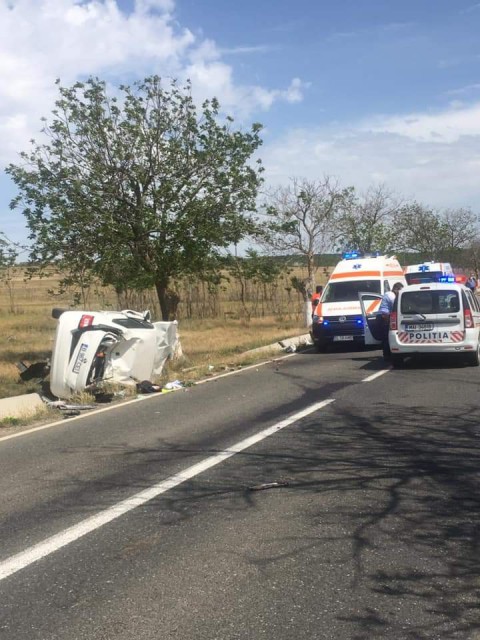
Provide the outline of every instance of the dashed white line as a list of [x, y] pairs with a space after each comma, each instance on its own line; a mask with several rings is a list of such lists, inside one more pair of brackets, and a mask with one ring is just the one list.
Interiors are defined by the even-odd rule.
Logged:
[[390, 369], [383, 369], [385, 370], [381, 370], [373, 374], [362, 380], [362, 382], [369, 382], [381, 376], [390, 371]]
[[48, 538], [24, 551], [17, 554], [0, 562], [0, 581], [110, 522], [188, 480], [252, 446], [268, 437], [332, 403], [335, 399], [328, 399], [314, 404], [271, 426], [239, 442], [228, 449], [217, 453], [194, 465], [154, 485], [63, 531]]

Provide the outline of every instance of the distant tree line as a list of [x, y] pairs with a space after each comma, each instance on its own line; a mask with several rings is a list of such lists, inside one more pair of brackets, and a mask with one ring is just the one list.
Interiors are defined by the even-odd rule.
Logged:
[[[264, 183], [262, 163], [257, 154], [261, 144], [261, 125], [255, 122], [246, 131], [235, 127], [232, 118], [223, 115], [217, 99], [207, 100], [198, 108], [192, 97], [190, 84], [180, 87], [176, 81], [164, 82], [156, 75], [130, 86], [123, 85], [111, 96], [104, 81], [94, 77], [65, 88], [58, 83], [59, 96], [49, 119], [44, 119], [43, 137], [6, 170], [19, 190], [10, 207], [21, 210], [29, 228], [31, 273], [40, 274], [53, 266], [61, 273], [59, 289], [75, 291], [77, 303], [86, 302], [88, 289], [96, 283], [113, 287], [120, 299], [132, 291], [155, 290], [163, 320], [175, 318], [179, 303], [188, 305], [185, 282], [202, 283], [203, 290], [213, 297], [228, 279], [238, 284], [239, 304], [246, 318], [252, 313], [252, 282], [264, 306], [281, 279], [287, 293], [293, 289], [305, 302], [315, 286], [318, 268], [337, 261], [339, 252], [349, 249], [387, 253], [414, 253], [421, 259], [443, 260], [478, 271], [480, 267], [480, 240], [477, 216], [467, 208], [438, 210], [417, 202], [406, 202], [383, 186], [369, 187], [363, 194], [328, 175], [314, 180], [294, 178], [286, 185], [260, 194]], [[0, 239], [0, 268], [4, 274], [17, 256], [17, 246]], [[239, 257], [237, 248], [248, 244], [251, 248]], [[302, 270], [291, 271], [296, 263]]]

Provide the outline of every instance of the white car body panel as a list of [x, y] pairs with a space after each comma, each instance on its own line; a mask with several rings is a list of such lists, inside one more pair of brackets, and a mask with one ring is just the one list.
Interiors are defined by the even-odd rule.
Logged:
[[[61, 398], [66, 398], [95, 384], [105, 381], [133, 384], [160, 374], [167, 359], [173, 355], [177, 339], [177, 322], [162, 322], [152, 323], [145, 319], [143, 314], [127, 310], [122, 312], [102, 311], [64, 311], [59, 318], [53, 347], [50, 377], [50, 387], [53, 394]], [[91, 325], [84, 330], [78, 329], [81, 318], [86, 315], [91, 316]], [[123, 326], [114, 320], [129, 324], [133, 326]]]

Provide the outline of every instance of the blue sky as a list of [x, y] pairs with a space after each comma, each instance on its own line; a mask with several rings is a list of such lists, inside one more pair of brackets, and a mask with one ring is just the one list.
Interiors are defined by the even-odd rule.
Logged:
[[469, 206], [476, 210], [480, 195], [480, 4], [467, 0], [295, 0], [255, 1], [203, 0], [0, 0], [0, 132], [3, 142], [0, 152], [0, 229], [16, 241], [25, 241], [27, 233], [22, 215], [7, 208], [15, 189], [2, 171], [7, 163], [16, 161], [18, 152], [27, 148], [30, 137], [39, 138], [40, 117], [50, 113], [55, 97], [54, 79], [60, 77], [65, 85], [93, 73], [114, 83], [138, 79], [152, 73], [192, 80], [197, 100], [216, 94], [225, 110], [233, 114], [241, 126], [258, 120], [265, 125], [262, 153], [268, 184], [286, 184], [291, 177], [321, 178], [325, 173], [361, 191], [380, 182], [406, 198], [415, 198], [439, 208]]

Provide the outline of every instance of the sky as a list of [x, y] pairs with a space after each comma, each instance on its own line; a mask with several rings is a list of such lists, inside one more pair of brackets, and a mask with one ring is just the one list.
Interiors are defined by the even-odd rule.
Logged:
[[267, 186], [287, 185], [292, 178], [322, 179], [326, 175], [336, 177], [342, 186], [355, 186], [360, 193], [379, 183], [406, 199], [415, 199], [436, 208], [469, 207], [480, 214], [480, 2], [469, 0], [269, 0], [0, 0], [0, 230], [15, 242], [26, 242], [28, 234], [23, 214], [8, 207], [17, 190], [3, 169], [11, 162], [18, 162], [20, 151], [28, 151], [30, 139], [42, 142], [41, 117], [49, 117], [57, 95], [56, 78], [66, 86], [93, 74], [111, 84], [130, 83], [152, 74], [192, 81], [195, 99], [217, 96], [224, 112], [234, 116], [237, 127], [248, 128], [253, 121], [264, 125], [261, 153]]

